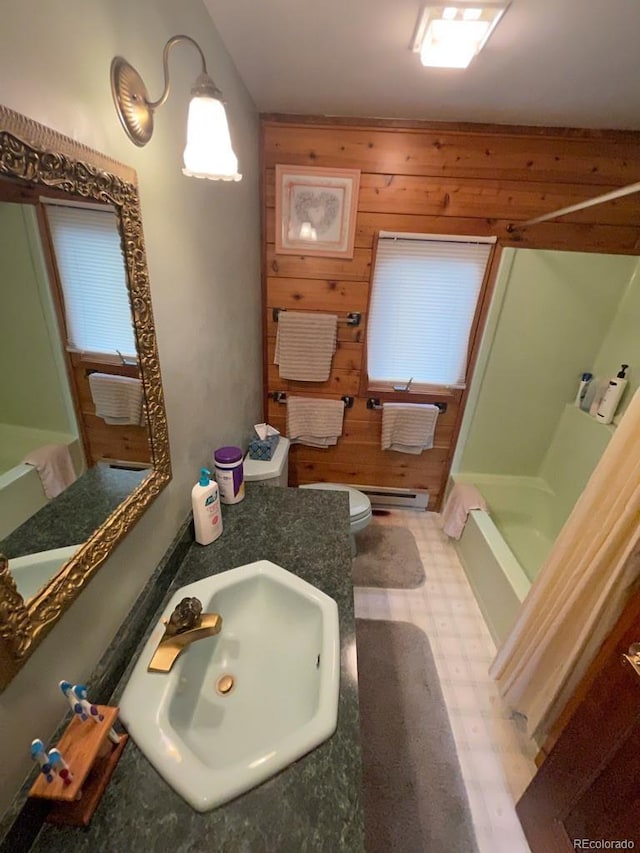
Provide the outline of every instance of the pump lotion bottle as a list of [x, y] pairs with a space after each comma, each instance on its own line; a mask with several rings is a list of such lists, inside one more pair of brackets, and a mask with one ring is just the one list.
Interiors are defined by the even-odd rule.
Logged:
[[195, 484], [192, 490], [192, 504], [196, 542], [202, 545], [207, 545], [213, 542], [221, 535], [223, 530], [220, 503], [217, 483], [210, 479], [210, 473], [206, 468], [202, 468], [199, 482]]
[[621, 369], [616, 376], [610, 380], [599, 406], [596, 414], [596, 418], [600, 423], [608, 424], [612, 421], [621, 398], [628, 381], [625, 374], [629, 366], [628, 364], [622, 364]]

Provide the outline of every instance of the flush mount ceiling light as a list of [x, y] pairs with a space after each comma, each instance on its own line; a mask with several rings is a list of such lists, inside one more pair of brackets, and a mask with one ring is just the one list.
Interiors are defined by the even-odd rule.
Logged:
[[452, 2], [447, 4], [425, 6], [419, 16], [412, 48], [414, 52], [419, 53], [424, 66], [437, 67], [466, 68], [477, 53], [481, 50], [510, 3], [489, 3], [482, 6], [471, 3]]
[[176, 35], [167, 42], [163, 50], [164, 90], [158, 101], [151, 101], [144, 83], [137, 71], [123, 57], [114, 57], [111, 66], [111, 89], [119, 118], [126, 133], [135, 144], [141, 147], [148, 143], [153, 133], [153, 114], [168, 98], [170, 86], [168, 67], [168, 55], [173, 46], [182, 41], [188, 42], [198, 50], [202, 64], [202, 71], [192, 87], [187, 126], [187, 142], [184, 154], [184, 175], [215, 180], [240, 181], [242, 176], [238, 172], [237, 158], [232, 148], [226, 113], [221, 93], [207, 73], [204, 55], [198, 44], [190, 36]]

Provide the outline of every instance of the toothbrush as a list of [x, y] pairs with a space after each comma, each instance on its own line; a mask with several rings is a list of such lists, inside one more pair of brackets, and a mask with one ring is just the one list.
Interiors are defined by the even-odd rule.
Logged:
[[31, 758], [40, 765], [41, 771], [49, 784], [54, 780], [54, 770], [44, 746], [43, 742], [39, 739], [34, 739], [31, 744]]
[[112, 743], [117, 744], [119, 744], [121, 740], [121, 736], [117, 734], [117, 732], [112, 728], [111, 727], [108, 733], [108, 736]]
[[90, 718], [95, 722], [102, 722], [105, 718], [99, 711], [97, 707], [88, 701], [86, 687], [82, 685], [72, 685], [66, 681], [60, 681], [60, 687], [62, 691], [67, 698], [74, 713], [81, 717], [83, 721]]
[[62, 779], [65, 786], [70, 785], [73, 779], [73, 775], [69, 767], [62, 756], [61, 752], [56, 748], [54, 748], [49, 751], [49, 759], [54, 770], [60, 777]]
[[[98, 708], [89, 701], [87, 697], [87, 688], [83, 685], [75, 685], [72, 689], [80, 704], [85, 714], [96, 723], [104, 721], [104, 715], [99, 712]], [[108, 734], [109, 739], [115, 744], [120, 743], [120, 737], [113, 728], [110, 728]]]
[[[87, 699], [87, 688], [83, 685], [71, 685], [71, 683], [63, 680], [59, 684], [60, 688], [67, 699], [73, 712], [80, 717], [83, 722], [89, 719], [96, 723], [104, 721], [104, 715], [99, 712], [98, 708]], [[115, 744], [120, 743], [121, 737], [110, 727], [108, 734], [109, 739]]]
[[87, 688], [83, 685], [75, 685], [72, 689], [80, 704], [85, 714], [90, 717], [96, 722], [104, 720], [104, 715], [101, 714], [96, 706], [89, 702], [87, 695]]
[[74, 687], [67, 681], [61, 680], [59, 684], [61, 690], [67, 699], [74, 714], [78, 714], [84, 723], [88, 717], [83, 706], [77, 696]]

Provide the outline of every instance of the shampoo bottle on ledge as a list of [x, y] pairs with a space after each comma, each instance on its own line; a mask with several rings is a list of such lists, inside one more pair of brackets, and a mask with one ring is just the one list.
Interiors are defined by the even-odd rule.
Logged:
[[621, 369], [616, 376], [610, 380], [601, 401], [596, 414], [596, 418], [600, 423], [608, 424], [612, 421], [627, 383], [626, 372], [629, 366], [628, 364], [622, 364]]
[[202, 468], [199, 482], [195, 484], [192, 490], [192, 503], [196, 542], [202, 545], [208, 545], [217, 539], [222, 533], [223, 529], [219, 496], [217, 483], [210, 479], [210, 473], [206, 468]]
[[575, 406], [579, 408], [584, 408], [584, 403], [590, 382], [593, 378], [593, 374], [589, 372], [586, 372], [581, 375], [578, 391], [575, 400]]

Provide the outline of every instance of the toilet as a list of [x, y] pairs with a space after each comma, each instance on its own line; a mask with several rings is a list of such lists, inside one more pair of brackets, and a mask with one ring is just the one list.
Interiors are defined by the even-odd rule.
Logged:
[[[288, 438], [281, 436], [271, 460], [267, 461], [251, 459], [247, 453], [244, 459], [243, 466], [245, 482], [259, 482], [266, 486], [288, 486], [288, 454], [290, 443]], [[343, 484], [323, 483], [302, 484], [299, 488], [325, 490], [346, 491], [349, 497], [350, 517], [350, 533], [352, 556], [356, 554], [355, 534], [365, 529], [370, 522], [372, 517], [371, 502], [365, 494], [352, 487]]]
[[248, 452], [243, 459], [243, 473], [245, 482], [258, 482], [265, 486], [281, 486], [286, 487], [288, 483], [288, 455], [290, 442], [288, 438], [281, 436], [273, 454], [271, 460], [262, 460], [250, 459]]

